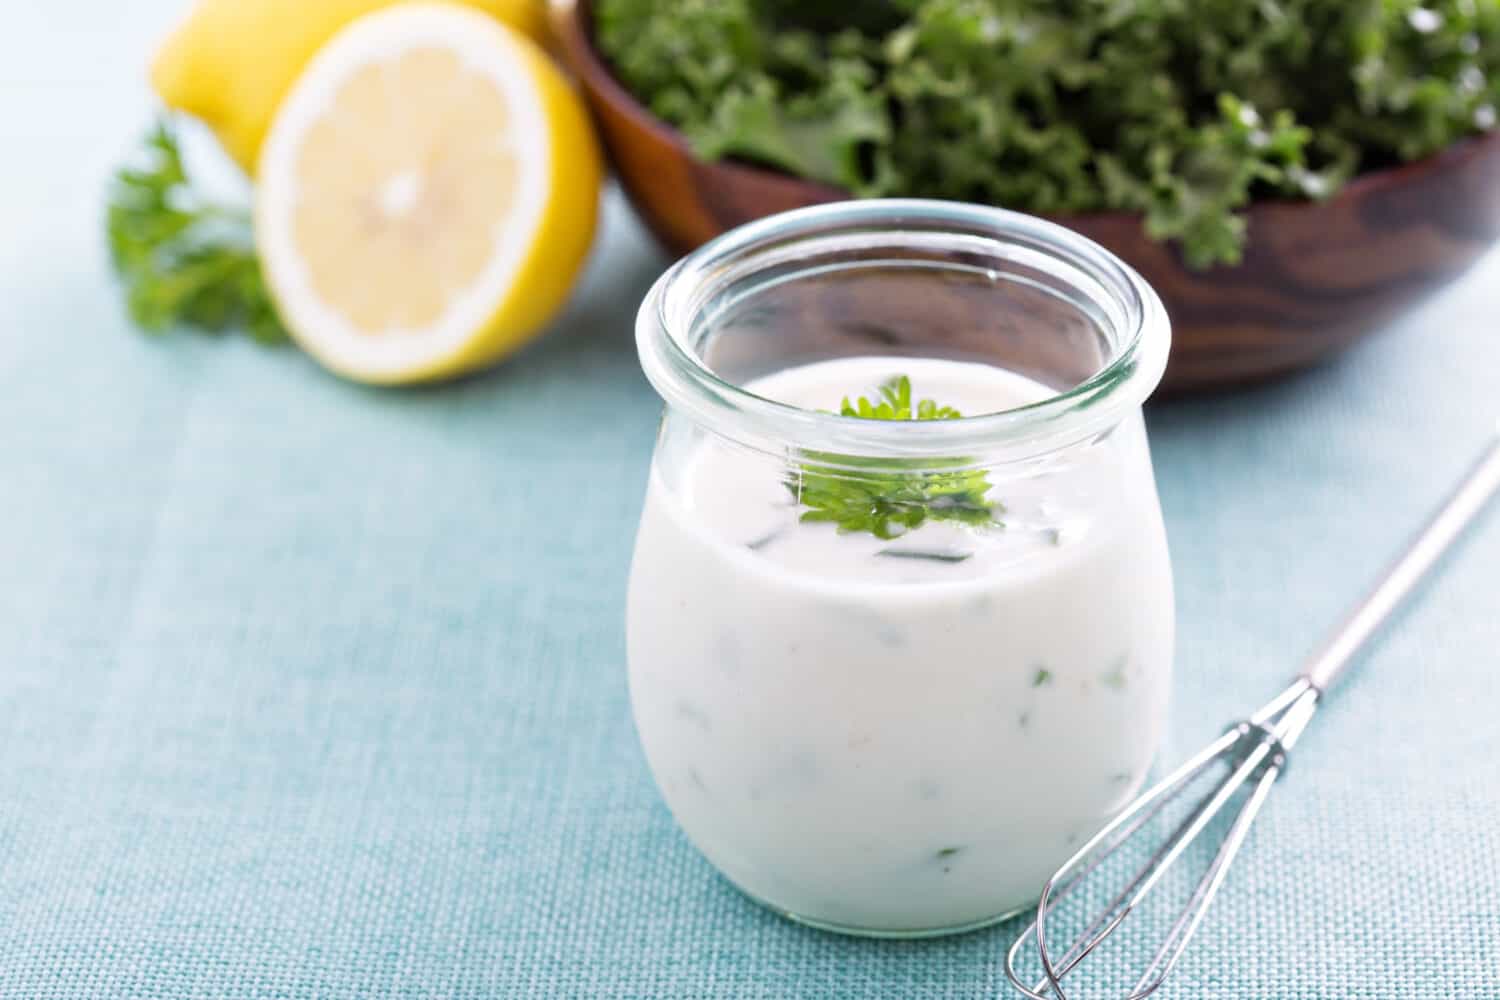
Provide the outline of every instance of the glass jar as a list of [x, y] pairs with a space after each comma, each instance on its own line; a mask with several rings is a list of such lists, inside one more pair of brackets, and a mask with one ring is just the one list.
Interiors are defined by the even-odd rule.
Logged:
[[[1167, 549], [1140, 408], [1163, 372], [1171, 333], [1159, 299], [1137, 274], [1090, 240], [1047, 222], [998, 209], [948, 202], [866, 200], [793, 211], [736, 229], [692, 253], [661, 276], [639, 311], [638, 345], [644, 372], [666, 402], [628, 585], [627, 637], [630, 689], [637, 728], [659, 790], [690, 841], [744, 893], [795, 920], [844, 933], [916, 937], [965, 930], [1009, 916], [1033, 900], [1051, 872], [1142, 785], [1163, 730], [1173, 650], [1173, 598]], [[835, 412], [884, 394], [895, 403], [889, 420]], [[905, 376], [913, 417], [899, 409]]]

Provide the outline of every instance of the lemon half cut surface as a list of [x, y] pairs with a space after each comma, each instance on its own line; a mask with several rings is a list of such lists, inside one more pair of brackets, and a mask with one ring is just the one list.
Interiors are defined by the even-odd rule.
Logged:
[[562, 304], [586, 256], [594, 230], [602, 167], [585, 110], [565, 79], [534, 43], [484, 14], [448, 3], [401, 4], [356, 20], [332, 39], [310, 62], [277, 112], [260, 155], [255, 214], [256, 242], [269, 288], [286, 325], [302, 346], [331, 369], [360, 381], [394, 383], [436, 379], [472, 370], [511, 352], [537, 332]]

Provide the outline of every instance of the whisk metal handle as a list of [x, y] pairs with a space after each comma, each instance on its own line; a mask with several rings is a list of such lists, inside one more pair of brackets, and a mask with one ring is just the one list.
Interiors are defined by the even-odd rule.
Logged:
[[1320, 692], [1325, 692], [1339, 679], [1357, 653], [1467, 527], [1500, 486], [1500, 425], [1493, 440], [1452, 494], [1380, 577], [1380, 581], [1349, 613], [1324, 644], [1306, 663], [1300, 676]]

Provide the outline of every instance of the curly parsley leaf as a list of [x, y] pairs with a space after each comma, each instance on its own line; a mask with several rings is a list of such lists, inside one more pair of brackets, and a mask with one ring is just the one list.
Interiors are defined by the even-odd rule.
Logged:
[[[841, 533], [868, 532], [883, 540], [896, 539], [930, 521], [951, 521], [977, 526], [992, 524], [1002, 505], [987, 498], [991, 486], [983, 469], [966, 468], [964, 460], [855, 459], [845, 456], [815, 453], [784, 483], [796, 501], [808, 508], [799, 518], [804, 522], [833, 522]], [[944, 420], [960, 418], [960, 411], [925, 398], [913, 404], [910, 379], [901, 375], [881, 385], [874, 399], [842, 400], [841, 416], [878, 420]]]
[[153, 334], [185, 326], [214, 333], [241, 327], [255, 339], [269, 344], [288, 339], [267, 293], [251, 240], [248, 214], [240, 209], [207, 201], [197, 194], [187, 173], [176, 136], [164, 122], [159, 122], [146, 137], [144, 166], [119, 168], [112, 179], [106, 214], [106, 229], [112, 264], [123, 285], [127, 307], [133, 322]]

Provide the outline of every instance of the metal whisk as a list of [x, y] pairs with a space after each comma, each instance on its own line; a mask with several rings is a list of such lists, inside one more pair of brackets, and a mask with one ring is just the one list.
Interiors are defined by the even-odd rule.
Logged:
[[[1314, 715], [1320, 701], [1347, 669], [1356, 653], [1434, 565], [1500, 486], [1500, 429], [1498, 434], [1452, 494], [1282, 693], [1206, 747], [1140, 797], [1082, 847], [1044, 884], [1034, 920], [1007, 951], [1006, 974], [1019, 991], [1034, 1000], [1066, 1000], [1061, 981], [1092, 953], [1159, 884], [1168, 870], [1235, 800], [1240, 801], [1218, 847], [1183, 908], [1124, 1000], [1140, 1000], [1154, 992], [1176, 965], [1210, 905], [1276, 779], [1285, 770], [1288, 754]], [[1188, 789], [1217, 768], [1227, 773], [1192, 807], [1160, 844], [1059, 955], [1048, 935], [1048, 918], [1054, 909]], [[1033, 940], [1042, 975], [1023, 978], [1017, 962], [1028, 942]]]

